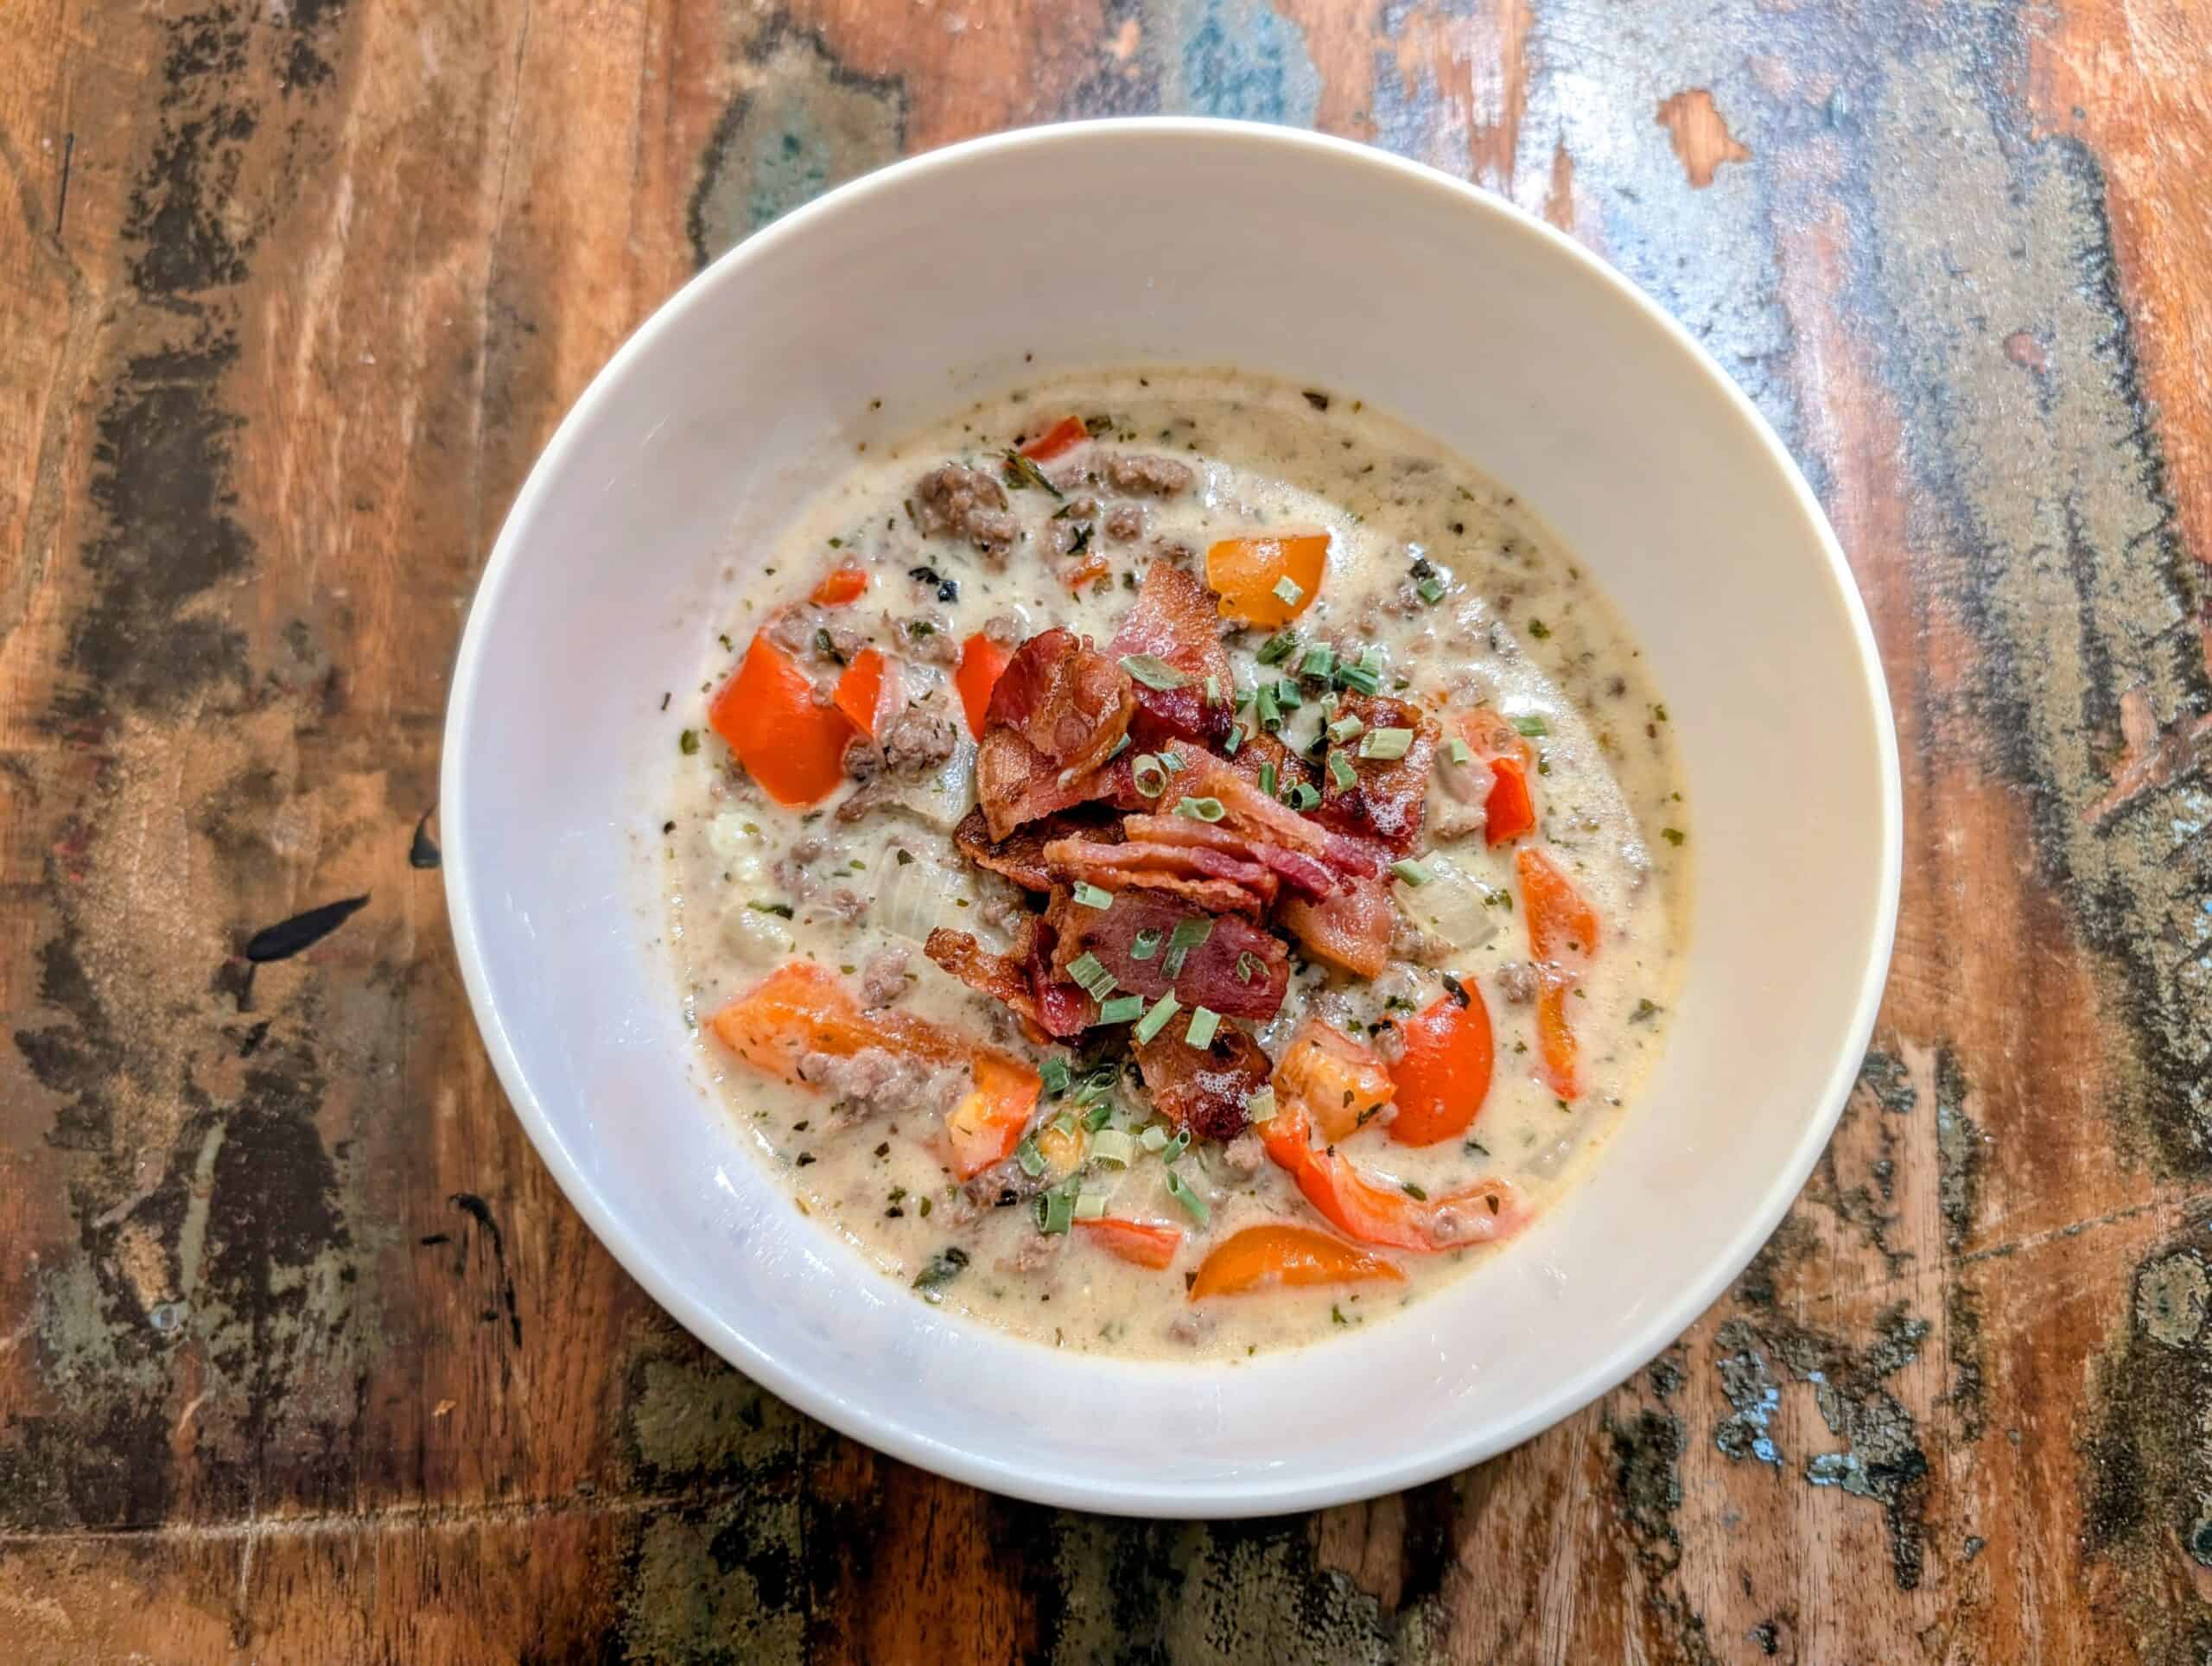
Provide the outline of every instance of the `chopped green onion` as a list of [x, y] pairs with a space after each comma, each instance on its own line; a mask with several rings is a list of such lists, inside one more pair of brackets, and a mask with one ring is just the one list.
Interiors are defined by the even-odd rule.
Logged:
[[1348, 791], [1356, 785], [1357, 776], [1351, 763], [1339, 753], [1332, 753], [1328, 760], [1328, 769], [1332, 781], [1340, 791]]
[[1333, 649], [1324, 644], [1307, 649], [1300, 664], [1300, 675], [1325, 678], [1333, 673], [1336, 658]]
[[1102, 1099], [1092, 1105], [1082, 1118], [1082, 1125], [1086, 1132], [1095, 1134], [1104, 1129], [1113, 1116], [1114, 1108], [1110, 1101]]
[[1197, 946], [1208, 941], [1216, 924], [1211, 916], [1192, 916], [1179, 919], [1173, 929], [1168, 943], [1171, 949], [1185, 949]]
[[1363, 667], [1340, 667], [1336, 674], [1337, 682], [1366, 695], [1372, 696], [1380, 692], [1381, 682], [1379, 675]]
[[1065, 1092], [1071, 1082], [1071, 1074], [1069, 1065], [1064, 1059], [1055, 1056], [1046, 1059], [1039, 1070], [1045, 1087], [1056, 1097]]
[[1258, 663], [1263, 665], [1277, 664], [1287, 658], [1297, 649], [1298, 640], [1295, 632], [1286, 630], [1268, 639], [1257, 652], [1255, 657]]
[[1189, 952], [1188, 947], [1171, 947], [1162, 963], [1162, 972], [1171, 982], [1179, 976]]
[[1472, 762], [1473, 754], [1465, 741], [1454, 737], [1447, 743], [1446, 753], [1452, 762], [1458, 765], [1465, 765]]
[[1162, 995], [1138, 1023], [1135, 1032], [1135, 1040], [1141, 1044], [1150, 1044], [1179, 1008], [1180, 1004], [1172, 990]]
[[1392, 872], [1402, 881], [1410, 886], [1417, 887], [1430, 883], [1435, 875], [1417, 860], [1402, 859], [1392, 862]]
[[1387, 661], [1379, 645], [1370, 645], [1362, 652], [1358, 662], [1361, 668], [1379, 675], [1386, 668]]
[[1072, 1218], [1077, 1220], [1096, 1220], [1104, 1216], [1109, 1195], [1104, 1189], [1085, 1187], [1078, 1192], [1072, 1205]]
[[1156, 929], [1148, 929], [1139, 932], [1130, 950], [1131, 958], [1139, 961], [1149, 960], [1159, 951], [1163, 935]]
[[1222, 703], [1220, 683], [1218, 676], [1210, 674], [1205, 679], [1205, 700], [1207, 706], [1219, 706]]
[[1051, 1125], [1063, 1135], [1071, 1136], [1076, 1133], [1078, 1124], [1072, 1110], [1063, 1111], [1053, 1118]]
[[1217, 797], [1195, 798], [1185, 796], [1175, 807], [1174, 814], [1209, 823], [1218, 823], [1225, 816], [1225, 807]]
[[1433, 606], [1440, 601], [1447, 592], [1447, 587], [1442, 580], [1432, 575], [1420, 582], [1416, 588], [1417, 593], [1424, 602]]
[[1185, 768], [1185, 763], [1180, 755], [1172, 750], [1163, 748], [1158, 754], [1160, 760], [1171, 773], [1179, 772]]
[[1091, 1144], [1091, 1155], [1098, 1160], [1114, 1163], [1124, 1167], [1131, 1166], [1136, 1157], [1136, 1145], [1131, 1135], [1122, 1131], [1108, 1129], [1096, 1132]]
[[1272, 588], [1272, 593], [1287, 607], [1295, 608], [1304, 601], [1306, 592], [1294, 579], [1286, 575], [1280, 578]]
[[1516, 729], [1523, 736], [1536, 737], [1546, 736], [1550, 733], [1547, 721], [1542, 715], [1532, 714], [1515, 718], [1512, 722]]
[[1069, 1230], [1073, 1213], [1073, 1200], [1069, 1192], [1063, 1186], [1039, 1194], [1035, 1202], [1035, 1218], [1039, 1230], [1048, 1235], [1062, 1235]]
[[1286, 796], [1284, 801], [1295, 810], [1303, 811], [1310, 810], [1320, 803], [1322, 795], [1311, 785], [1301, 782], [1296, 784]]
[[1355, 715], [1347, 715], [1330, 723], [1326, 731], [1331, 741], [1341, 745], [1360, 735], [1364, 727], [1362, 720]]
[[1172, 1197], [1180, 1205], [1201, 1224], [1206, 1224], [1210, 1219], [1210, 1209], [1205, 1199], [1197, 1193], [1178, 1173], [1171, 1169], [1166, 1177], [1167, 1188]]
[[1016, 1148], [1015, 1156], [1025, 1174], [1033, 1178], [1042, 1173], [1046, 1167], [1046, 1160], [1032, 1136], [1025, 1135]]
[[1125, 731], [1117, 740], [1107, 756], [1109, 760], [1118, 756], [1131, 745], [1131, 738]]
[[1141, 1015], [1144, 1009], [1144, 998], [1137, 995], [1127, 995], [1112, 998], [1101, 1003], [1098, 1021], [1102, 1026], [1133, 1021]]
[[1068, 976], [1096, 1000], [1103, 1002], [1115, 989], [1116, 981], [1111, 971], [1092, 952], [1087, 951], [1068, 966]]
[[1168, 1135], [1164, 1124], [1155, 1122], [1147, 1124], [1138, 1135], [1138, 1142], [1147, 1152], [1158, 1153], [1168, 1143]]
[[1233, 757], [1240, 749], [1246, 737], [1246, 729], [1241, 722], [1233, 722], [1223, 743], [1224, 755]]
[[1090, 882], [1078, 881], [1072, 887], [1072, 895], [1075, 902], [1085, 907], [1100, 910], [1109, 908], [1113, 900], [1113, 893], [1103, 887]]
[[1272, 762], [1262, 762], [1259, 771], [1259, 784], [1262, 791], [1271, 798], [1275, 795], [1277, 783], [1277, 766]]
[[1152, 754], [1143, 754], [1135, 760], [1132, 766], [1132, 782], [1141, 795], [1148, 798], [1156, 798], [1164, 793], [1169, 772], [1159, 758]]
[[1187, 1150], [1192, 1140], [1192, 1133], [1187, 1128], [1178, 1129], [1173, 1136], [1165, 1142], [1159, 1154], [1163, 1163], [1173, 1164]]
[[1362, 758], [1390, 760], [1403, 759], [1414, 738], [1414, 731], [1408, 728], [1384, 728], [1371, 730], [1362, 739], [1358, 753]]
[[1208, 1008], [1200, 1005], [1194, 1012], [1185, 1033], [1185, 1041], [1194, 1048], [1204, 1049], [1211, 1046], [1220, 1022], [1219, 1015]]
[[1247, 1096], [1244, 1105], [1249, 1120], [1256, 1123], [1273, 1120], [1278, 1110], [1274, 1090], [1270, 1086], [1263, 1086]]
[[1295, 682], [1289, 678], [1278, 679], [1276, 690], [1278, 704], [1285, 711], [1296, 710], [1303, 703], [1303, 694]]
[[1255, 698], [1255, 711], [1261, 729], [1270, 734], [1280, 731], [1283, 724], [1277, 690], [1274, 684], [1262, 684], [1258, 690]]
[[1325, 721], [1333, 722], [1339, 715], [1340, 705], [1340, 696], [1332, 690], [1323, 693], [1319, 703]]
[[1249, 984], [1265, 972], [1265, 963], [1259, 957], [1249, 951], [1240, 951], [1236, 965], [1236, 974], [1240, 983]]
[[1122, 667], [1133, 679], [1148, 688], [1157, 690], [1171, 690], [1185, 686], [1193, 679], [1155, 655], [1135, 654], [1122, 657], [1120, 661]]

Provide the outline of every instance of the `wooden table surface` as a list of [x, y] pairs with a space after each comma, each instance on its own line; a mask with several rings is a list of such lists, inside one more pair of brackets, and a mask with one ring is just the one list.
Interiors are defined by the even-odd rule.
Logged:
[[[105, 1659], [1395, 1660], [2202, 1661], [2212, 1630], [2212, 18], [2191, 0], [10, 0], [0, 11], [0, 1653], [11, 1662]], [[1315, 124], [1439, 164], [1548, 216], [1659, 297], [1751, 393], [1802, 462], [1850, 551], [1885, 656], [1906, 765], [1906, 877], [1895, 969], [1861, 1084], [1803, 1198], [1736, 1288], [1648, 1370], [1519, 1452], [1405, 1495], [1304, 1517], [1213, 1525], [1126, 1523], [1002, 1502], [879, 1458], [772, 1402], [677, 1330], [599, 1249], [538, 1164], [495, 1087], [458, 985], [429, 825], [448, 664], [474, 580], [513, 491], [563, 410], [627, 331], [706, 259], [814, 191], [903, 154], [1033, 120], [1163, 109]], [[317, 904], [367, 901], [304, 953], [254, 963], [248, 938]]]

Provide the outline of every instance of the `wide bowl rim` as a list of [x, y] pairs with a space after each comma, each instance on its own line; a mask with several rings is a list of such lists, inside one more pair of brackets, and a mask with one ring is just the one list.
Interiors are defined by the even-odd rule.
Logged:
[[[1677, 321], [1618, 271], [1559, 230], [1505, 200], [1418, 162], [1333, 136], [1249, 122], [1195, 117], [1128, 117], [1054, 124], [984, 136], [902, 160], [836, 188], [756, 232], [697, 273], [644, 320], [597, 373], [560, 423], [514, 499], [479, 581], [459, 647], [442, 734], [440, 791], [446, 837], [442, 874], [456, 957], [477, 1027], [509, 1104], [565, 1196], [624, 1269], [665, 1310], [734, 1366], [802, 1411], [882, 1452], [969, 1485], [1041, 1504], [1148, 1517], [1227, 1517], [1324, 1507], [1415, 1486], [1509, 1449], [1580, 1410], [1633, 1374], [1689, 1328], [1750, 1262], [1798, 1195], [1841, 1115], [1872, 1033], [1894, 944], [1902, 863], [1902, 781], [1892, 709], [1872, 628], [1840, 542], [1795, 461], [1750, 398]], [[920, 178], [1009, 151], [1112, 143], [1118, 136], [1164, 134], [1353, 163], [1373, 170], [1378, 188], [1427, 192], [1441, 211], [1487, 216], [1502, 233], [1529, 239], [1597, 280], [1716, 391], [1784, 486], [1802, 518], [1850, 632], [1880, 755], [1878, 914], [1866, 938], [1858, 995], [1820, 1097], [1795, 1147], [1734, 1234], [1674, 1296], [1643, 1316], [1602, 1358], [1513, 1416], [1462, 1440], [1306, 1473], [1289, 1465], [1261, 1476], [1197, 1485], [1013, 1466], [985, 1451], [945, 1442], [769, 1354], [679, 1281], [581, 1172], [538, 1100], [510, 1035], [480, 946], [461, 739], [472, 725], [482, 649], [539, 506], [601, 405], [658, 339], [679, 330], [714, 289], [776, 249]]]

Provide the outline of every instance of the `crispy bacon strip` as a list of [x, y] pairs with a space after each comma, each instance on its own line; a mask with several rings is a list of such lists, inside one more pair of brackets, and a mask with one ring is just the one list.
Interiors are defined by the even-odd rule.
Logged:
[[1014, 956], [999, 956], [983, 949], [972, 935], [940, 927], [932, 931], [924, 945], [925, 953], [937, 964], [972, 988], [1003, 1003], [1044, 1035], [1063, 1037], [1077, 1034], [1096, 1021], [1096, 1006], [1081, 989], [1055, 974], [1051, 963], [1055, 935], [1048, 922], [1038, 918], [1030, 923]]
[[1231, 1022], [1220, 1025], [1207, 1049], [1192, 1048], [1185, 1039], [1186, 1023], [1171, 1021], [1149, 1043], [1140, 1043], [1134, 1048], [1145, 1084], [1158, 1110], [1200, 1137], [1227, 1141], [1247, 1127], [1246, 1098], [1268, 1081], [1270, 1061], [1252, 1036]]
[[[1185, 1008], [1206, 1007], [1226, 1016], [1264, 1021], [1280, 1008], [1288, 978], [1288, 953], [1279, 938], [1248, 919], [1231, 914], [1211, 918], [1205, 939], [1184, 950], [1179, 967], [1171, 977], [1167, 968], [1174, 957], [1169, 946], [1176, 926], [1198, 917], [1191, 908], [1146, 890], [1126, 890], [1117, 893], [1103, 911], [1076, 903], [1066, 891], [1057, 893], [1046, 916], [1059, 928], [1053, 966], [1061, 973], [1082, 954], [1091, 953], [1115, 976], [1118, 990], [1154, 1000], [1171, 988]], [[1141, 959], [1135, 953], [1138, 937], [1153, 933], [1149, 953]]]
[[1211, 848], [1268, 868], [1294, 888], [1317, 899], [1329, 893], [1338, 883], [1338, 875], [1328, 865], [1313, 857], [1258, 840], [1220, 824], [1208, 823], [1181, 816], [1131, 815], [1123, 818], [1123, 832], [1131, 838]]
[[[1136, 601], [1106, 650], [1110, 656], [1148, 655], [1160, 659], [1191, 680], [1179, 688], [1160, 690], [1139, 684], [1135, 696], [1138, 711], [1130, 728], [1139, 746], [1152, 746], [1172, 735], [1215, 746], [1227, 740], [1234, 718], [1226, 696], [1232, 682], [1215, 599], [1192, 575], [1163, 560], [1155, 560], [1147, 570]], [[1205, 698], [1205, 679], [1212, 676], [1224, 698], [1210, 704]]]
[[1377, 878], [1345, 878], [1343, 888], [1318, 901], [1296, 897], [1286, 899], [1277, 911], [1276, 920], [1316, 957], [1363, 977], [1376, 977], [1384, 970], [1397, 919], [1396, 906]]
[[1396, 760], [1361, 757], [1359, 740], [1331, 747], [1332, 756], [1344, 758], [1354, 773], [1351, 787], [1338, 785], [1333, 769], [1323, 785], [1323, 802], [1315, 813], [1320, 822], [1349, 835], [1379, 840], [1397, 855], [1408, 852], [1420, 839], [1428, 783], [1439, 732], [1435, 722], [1417, 705], [1388, 696], [1365, 696], [1351, 690], [1341, 696], [1339, 713], [1362, 719], [1363, 734], [1386, 728], [1410, 728], [1414, 735], [1405, 754]]
[[1032, 891], [1049, 892], [1053, 883], [1043, 858], [1044, 845], [1056, 838], [1084, 837], [1110, 843], [1121, 838], [1120, 823], [1101, 810], [1080, 806], [1074, 810], [1058, 812], [1017, 828], [1005, 838], [994, 841], [981, 808], [971, 809], [953, 831], [956, 848], [980, 867], [998, 873]]
[[1070, 776], [1010, 728], [988, 728], [979, 747], [976, 768], [978, 799], [991, 837], [1002, 840], [1024, 823], [1084, 803], [1104, 800], [1128, 809], [1146, 802], [1135, 792], [1131, 776], [1131, 753], [1127, 751], [1090, 773]]
[[1116, 844], [1077, 838], [1054, 840], [1045, 847], [1045, 862], [1056, 878], [1071, 882], [1082, 880], [1115, 892], [1132, 887], [1154, 889], [1188, 898], [1208, 912], [1258, 914], [1274, 900], [1281, 885], [1275, 874], [1264, 866], [1203, 847], [1131, 840]]
[[1326, 861], [1331, 846], [1328, 830], [1267, 794], [1224, 760], [1202, 754], [1191, 760], [1187, 771], [1176, 776], [1178, 792], [1192, 796], [1217, 798], [1226, 811], [1221, 824], [1260, 841]]
[[1059, 770], [1084, 773], [1106, 760], [1126, 733], [1135, 707], [1134, 684], [1120, 664], [1067, 629], [1055, 627], [1032, 636], [1018, 648], [994, 687], [986, 711], [985, 728], [1011, 728]]

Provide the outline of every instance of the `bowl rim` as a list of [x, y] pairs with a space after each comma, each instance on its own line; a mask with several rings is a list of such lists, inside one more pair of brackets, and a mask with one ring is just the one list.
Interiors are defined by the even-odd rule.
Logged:
[[[562, 1191], [601, 1243], [657, 1303], [733, 1365], [797, 1408], [873, 1448], [965, 1484], [1046, 1505], [1158, 1517], [1230, 1517], [1320, 1508], [1416, 1486], [1510, 1449], [1583, 1408], [1631, 1376], [1688, 1331], [1745, 1268], [1793, 1204], [1840, 1120], [1872, 1033], [1894, 945], [1902, 866], [1902, 779], [1894, 718], [1877, 643], [1846, 555], [1802, 471], [1755, 404], [1681, 324], [1621, 273], [1560, 231], [1505, 199], [1436, 169], [1364, 143], [1300, 129], [1216, 118], [1146, 116], [1054, 123], [983, 136], [900, 160], [834, 188], [750, 234], [699, 271], [639, 323], [569, 409], [520, 486], [479, 579], [458, 649], [442, 739], [439, 792], [448, 833], [442, 873], [454, 951], [476, 1026], [512, 1110]], [[1381, 184], [1431, 194], [1441, 211], [1486, 215], [1503, 234], [1530, 240], [1596, 279], [1669, 345], [1685, 370], [1714, 388], [1785, 484], [1813, 536], [1851, 634], [1878, 740], [1881, 831], [1878, 916], [1867, 938], [1857, 1000], [1821, 1094], [1788, 1159], [1737, 1230], [1696, 1276], [1639, 1319], [1603, 1358], [1503, 1422], [1464, 1440], [1310, 1473], [1285, 1471], [1198, 1487], [1015, 1467], [984, 1451], [947, 1443], [776, 1358], [684, 1288], [588, 1181], [539, 1104], [504, 1021], [478, 940], [474, 881], [465, 833], [469, 789], [458, 741], [472, 725], [481, 651], [501, 595], [517, 571], [524, 529], [607, 393], [656, 339], [675, 329], [742, 264], [919, 177], [1010, 151], [1109, 143], [1121, 135], [1163, 135], [1329, 159], [1372, 169]]]

